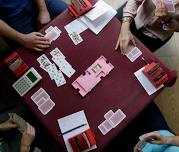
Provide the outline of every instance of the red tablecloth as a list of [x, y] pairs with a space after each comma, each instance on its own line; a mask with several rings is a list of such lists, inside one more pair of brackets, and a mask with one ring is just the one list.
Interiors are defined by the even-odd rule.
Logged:
[[[65, 151], [65, 146], [62, 137], [59, 137], [60, 130], [56, 119], [58, 119], [81, 110], [84, 110], [91, 128], [95, 133], [98, 149], [95, 151], [101, 151], [113, 139], [119, 134], [122, 129], [148, 105], [162, 90], [150, 96], [145, 91], [133, 73], [145, 65], [141, 58], [137, 59], [133, 64], [124, 56], [117, 51], [114, 50], [120, 27], [120, 22], [115, 18], [97, 35], [93, 34], [90, 30], [87, 30], [81, 34], [84, 41], [75, 47], [64, 28], [65, 25], [75, 19], [66, 11], [45, 27], [43, 28], [42, 33], [49, 25], [57, 26], [62, 32], [61, 36], [54, 42], [53, 41], [50, 48], [44, 52], [51, 60], [49, 52], [56, 47], [60, 49], [66, 57], [66, 58], [76, 71], [76, 73], [70, 78], [65, 77], [67, 81], [67, 84], [61, 87], [57, 88], [55, 82], [50, 80], [50, 78], [46, 72], [40, 68], [39, 64], [36, 59], [43, 53], [38, 53], [21, 48], [17, 50], [17, 51], [25, 62], [30, 66], [32, 66], [41, 74], [43, 78], [28, 94], [24, 96], [24, 101], [31, 110], [38, 118], [43, 125], [51, 134], [61, 148], [61, 151]], [[72, 82], [88, 68], [99, 56], [104, 55], [110, 63], [111, 62], [114, 66], [113, 71], [98, 84], [92, 91], [83, 98], [79, 94], [72, 86]], [[104, 137], [97, 127], [104, 119], [104, 114], [111, 109], [115, 112], [118, 108], [122, 109], [127, 116], [123, 122], [114, 129], [113, 129], [106, 135]], [[37, 91], [41, 87], [43, 87], [51, 97], [51, 98], [56, 104], [54, 109], [45, 116], [41, 114], [37, 107], [30, 98], [33, 93]], [[149, 62], [155, 61], [160, 62], [142, 43], [136, 40], [138, 48], [143, 52], [142, 56]], [[164, 65], [163, 67], [168, 74], [172, 73]], [[170, 80], [174, 81], [177, 77], [171, 77]]]

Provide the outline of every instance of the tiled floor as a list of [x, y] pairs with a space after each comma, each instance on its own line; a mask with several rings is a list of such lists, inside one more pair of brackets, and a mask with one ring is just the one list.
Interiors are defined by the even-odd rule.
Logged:
[[[171, 88], [167, 88], [157, 97], [155, 101], [159, 107], [161, 111], [164, 115], [170, 127], [178, 134], [179, 134], [179, 80], [177, 80], [176, 84], [172, 87]], [[174, 35], [168, 43], [167, 43], [161, 48], [157, 51], [155, 52], [156, 56], [157, 56], [162, 60], [165, 65], [171, 69], [175, 69], [175, 70], [179, 71], [179, 34], [175, 33]], [[126, 0], [103, 0], [105, 1], [116, 9], [126, 2]], [[71, 0], [64, 0], [69, 2]]]

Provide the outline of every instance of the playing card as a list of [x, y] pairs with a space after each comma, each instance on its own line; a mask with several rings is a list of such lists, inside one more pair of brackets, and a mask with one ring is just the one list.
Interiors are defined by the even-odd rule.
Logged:
[[45, 31], [45, 33], [51, 32], [50, 31], [54, 28], [52, 26], [48, 27]]
[[[39, 63], [41, 68], [44, 69], [45, 69], [51, 64], [52, 64], [48, 58], [45, 54], [42, 54], [41, 56], [37, 58], [37, 60]], [[45, 70], [45, 71], [46, 71], [47, 70]]]
[[106, 135], [108, 131], [104, 126], [105, 125], [101, 124], [98, 126], [98, 129], [103, 133], [101, 134]]
[[51, 97], [44, 91], [43, 91], [37, 95], [33, 100], [36, 105], [37, 105], [40, 100], [40, 99], [45, 98], [43, 99], [47, 100]]
[[165, 5], [168, 11], [169, 12], [173, 12], [174, 14], [175, 10], [175, 5], [173, 0], [164, 0]]
[[69, 36], [75, 45], [76, 45], [82, 42], [83, 40], [81, 36], [76, 32], [73, 32], [69, 34]]
[[60, 35], [60, 33], [58, 33], [54, 28], [50, 30], [45, 36], [45, 39], [46, 37], [49, 41], [51, 44], [51, 42], [56, 40]]
[[123, 121], [126, 116], [122, 111], [123, 110], [118, 109], [109, 119], [109, 120], [113, 127], [115, 127], [120, 123]]
[[57, 48], [56, 48], [50, 52], [51, 56], [54, 57], [58, 56], [58, 57], [66, 59], [65, 58], [65, 57], [61, 51]]
[[15, 113], [9, 113], [9, 116], [11, 120], [17, 124], [19, 132], [20, 131], [23, 135], [23, 133], [26, 129], [27, 128], [26, 121]]
[[36, 97], [37, 96], [42, 92], [45, 91], [43, 88], [41, 88], [35, 92], [31, 97], [31, 98], [33, 101]]
[[61, 71], [58, 71], [58, 75], [54, 77], [55, 82], [57, 86], [58, 87], [63, 85], [66, 84], [66, 81]]
[[54, 29], [57, 33], [61, 34], [63, 32], [56, 26], [55, 25]]
[[46, 102], [46, 99], [43, 97], [40, 99], [39, 100], [36, 104], [38, 107], [42, 105], [42, 104]]
[[113, 127], [111, 123], [109, 122], [111, 121], [106, 120], [102, 123], [103, 125], [107, 130], [109, 132]]
[[105, 119], [107, 120], [115, 113], [111, 110], [109, 110], [104, 116]]
[[136, 47], [133, 47], [132, 49], [131, 47], [127, 50], [129, 51], [125, 54], [130, 61], [133, 62], [143, 53]]
[[55, 104], [51, 99], [47, 99], [49, 100], [45, 100], [47, 101], [37, 108], [43, 113], [41, 114], [44, 114], [45, 115], [52, 110], [52, 109], [55, 105]]
[[64, 74], [70, 78], [75, 72], [75, 71], [69, 63], [63, 58], [61, 58], [57, 56], [56, 56], [51, 59], [57, 64], [59, 68]]

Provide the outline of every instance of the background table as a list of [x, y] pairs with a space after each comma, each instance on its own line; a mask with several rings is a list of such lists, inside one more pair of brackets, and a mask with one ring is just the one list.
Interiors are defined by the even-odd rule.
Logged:
[[[141, 58], [137, 59], [133, 64], [125, 56], [121, 55], [119, 51], [114, 50], [120, 27], [120, 22], [115, 18], [97, 35], [93, 34], [90, 30], [87, 30], [81, 34], [84, 41], [75, 47], [64, 28], [65, 25], [75, 19], [66, 11], [41, 30], [42, 33], [49, 25], [56, 26], [63, 31], [61, 35], [54, 43], [53, 41], [50, 48], [43, 52], [39, 53], [28, 50], [24, 48], [19, 48], [17, 51], [25, 62], [30, 66], [32, 66], [41, 74], [43, 78], [28, 94], [23, 97], [23, 99], [26, 104], [50, 133], [59, 145], [61, 151], [65, 151], [65, 147], [62, 136], [59, 138], [60, 130], [56, 119], [58, 119], [81, 110], [84, 110], [91, 128], [95, 133], [98, 149], [95, 151], [101, 151], [113, 139], [119, 134], [122, 129], [148, 105], [163, 89], [150, 96], [148, 95], [134, 75], [133, 73], [145, 65]], [[53, 80], [52, 82], [47, 73], [41, 69], [39, 64], [36, 59], [42, 54], [44, 53], [51, 59], [49, 52], [55, 48], [56, 46], [62, 51], [66, 58], [76, 71], [76, 73], [70, 78], [65, 77], [68, 83], [58, 88]], [[114, 69], [104, 78], [102, 80], [92, 91], [83, 98], [72, 86], [72, 82], [88, 68], [99, 56], [104, 55], [107, 59], [110, 62], [114, 65]], [[106, 135], [104, 137], [97, 127], [104, 119], [104, 114], [111, 109], [115, 112], [118, 108], [122, 109], [127, 116], [125, 120], [114, 129], [113, 129]], [[45, 116], [39, 111], [37, 107], [30, 98], [32, 94], [36, 92], [40, 87], [44, 88], [51, 97], [51, 98], [56, 104], [53, 110], [51, 111]], [[155, 61], [160, 62], [143, 44], [136, 39], [138, 48], [143, 52], [143, 57], [149, 62]], [[164, 66], [163, 67], [170, 77], [171, 71]], [[177, 77], [171, 77], [169, 81], [174, 81]]]

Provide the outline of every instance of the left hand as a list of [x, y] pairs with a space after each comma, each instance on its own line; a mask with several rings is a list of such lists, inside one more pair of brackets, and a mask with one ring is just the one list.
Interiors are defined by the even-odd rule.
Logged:
[[42, 27], [51, 21], [50, 15], [48, 11], [48, 10], [44, 11], [39, 12], [38, 19], [37, 18], [38, 27], [41, 28]]
[[15, 123], [10, 119], [0, 124], [0, 130], [7, 130], [15, 128], [17, 128], [17, 124]]

